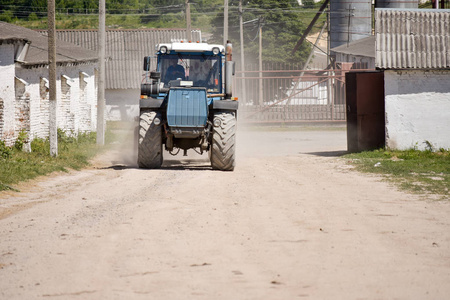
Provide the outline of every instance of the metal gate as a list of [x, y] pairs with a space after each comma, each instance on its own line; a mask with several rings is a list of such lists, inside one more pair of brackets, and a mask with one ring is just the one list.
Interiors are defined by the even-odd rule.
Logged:
[[345, 97], [345, 70], [335, 69], [305, 70], [269, 70], [259, 71], [250, 69], [243, 72], [237, 70], [233, 85], [234, 95], [238, 97], [240, 102], [239, 113], [239, 118], [245, 122], [252, 123], [283, 123], [296, 122], [337, 121], [341, 122], [346, 120]]

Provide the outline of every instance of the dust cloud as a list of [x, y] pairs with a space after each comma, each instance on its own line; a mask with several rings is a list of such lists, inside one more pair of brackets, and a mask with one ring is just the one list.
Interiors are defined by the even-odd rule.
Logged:
[[[236, 162], [238, 167], [240, 162], [250, 158], [263, 157], [288, 156], [303, 154], [310, 154], [333, 155], [337, 153], [345, 153], [347, 149], [346, 124], [316, 125], [279, 126], [264, 126], [251, 124], [238, 118], [236, 137]], [[113, 166], [122, 166], [132, 168], [137, 168], [137, 122], [121, 122], [112, 129], [116, 137], [108, 158]], [[191, 148], [184, 157], [183, 149], [173, 155], [167, 151], [163, 150], [164, 168], [182, 168], [188, 166], [192, 168], [205, 168], [210, 165], [208, 152], [199, 153]]]
[[301, 154], [312, 154], [325, 153], [333, 154], [346, 152], [347, 148], [346, 128], [344, 124], [323, 124], [319, 125], [315, 124], [309, 124], [286, 126], [275, 125], [271, 126], [259, 126], [241, 121], [239, 125], [237, 136], [237, 153], [238, 161], [250, 157], [258, 157], [289, 156]]
[[138, 123], [134, 121], [124, 121], [115, 123], [114, 128], [110, 130], [114, 136], [114, 141], [112, 145], [112, 150], [109, 158], [112, 164], [117, 166], [121, 165], [134, 168], [137, 167], [137, 129]]

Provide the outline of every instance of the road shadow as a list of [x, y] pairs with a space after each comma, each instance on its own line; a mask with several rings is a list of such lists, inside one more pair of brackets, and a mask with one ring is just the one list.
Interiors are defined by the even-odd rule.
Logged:
[[340, 150], [338, 151], [330, 151], [312, 152], [305, 152], [300, 154], [304, 154], [317, 156], [326, 157], [339, 157], [349, 153], [348, 151]]
[[[160, 169], [167, 170], [181, 170], [179, 171], [186, 170], [196, 171], [205, 170], [212, 170], [211, 166], [209, 161], [202, 160], [198, 159], [193, 159], [177, 160], [171, 159], [173, 160], [164, 160], [164, 161]], [[141, 169], [136, 165], [129, 165], [121, 163], [113, 163], [111, 166], [97, 168], [103, 170], [113, 170], [118, 171], [132, 169]], [[151, 169], [146, 169], [142, 168], [142, 170], [149, 170]]]
[[105, 170], [110, 169], [118, 171], [122, 170], [131, 169], [138, 169], [137, 165], [129, 165], [119, 164], [115, 164], [110, 166], [104, 167], [99, 168], [97, 169]]
[[161, 169], [172, 170], [188, 170], [195, 171], [208, 170], [212, 170], [211, 166], [209, 161], [202, 159], [185, 159], [181, 160], [175, 159], [167, 159], [169, 160], [164, 160], [163, 164], [161, 168]]

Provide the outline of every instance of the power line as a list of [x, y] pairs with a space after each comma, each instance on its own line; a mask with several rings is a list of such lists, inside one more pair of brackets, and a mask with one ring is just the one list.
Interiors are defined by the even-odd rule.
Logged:
[[[144, 15], [149, 13], [154, 10], [163, 10], [170, 11], [183, 9], [184, 5], [179, 5], [157, 6], [139, 9], [140, 8], [131, 9], [110, 8], [107, 14], [122, 15]], [[266, 12], [275, 10], [279, 12], [309, 13], [314, 13], [318, 11], [315, 9], [305, 9], [299, 6], [297, 7], [286, 7], [288, 8], [279, 7], [278, 3], [274, 3], [274, 5], [265, 5], [262, 7], [256, 7], [251, 4], [243, 7], [243, 12]], [[31, 6], [9, 5], [5, 5], [2, 7], [8, 7], [16, 13], [46, 13], [46, 6]], [[73, 8], [67, 7], [65, 8], [56, 8], [57, 13], [66, 13], [72, 15], [81, 15], [98, 14], [98, 8]], [[193, 14], [218, 14], [217, 10], [224, 9], [223, 5], [219, 5], [211, 8], [215, 11], [208, 12], [208, 10], [200, 12], [193, 12]], [[230, 9], [238, 10], [238, 8], [230, 5]], [[199, 5], [198, 3], [192, 3], [195, 7]], [[121, 13], [115, 13], [116, 11]], [[14, 10], [15, 9], [21, 9], [19, 10]], [[130, 13], [123, 13], [128, 12]]]

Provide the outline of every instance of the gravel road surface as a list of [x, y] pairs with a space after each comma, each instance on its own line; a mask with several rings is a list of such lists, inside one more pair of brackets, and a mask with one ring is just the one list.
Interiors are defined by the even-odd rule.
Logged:
[[211, 171], [206, 155], [168, 157], [161, 170], [138, 170], [131, 150], [124, 145], [97, 158], [93, 166], [85, 170], [53, 175], [21, 186], [22, 193], [0, 193], [0, 299], [450, 299], [450, 202], [401, 192], [379, 177], [356, 172], [338, 155], [346, 151], [346, 134], [344, 130], [321, 130], [249, 131], [240, 129], [238, 133], [238, 150], [237, 165], [234, 172]]

